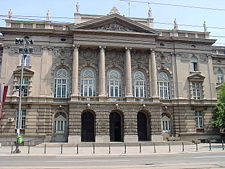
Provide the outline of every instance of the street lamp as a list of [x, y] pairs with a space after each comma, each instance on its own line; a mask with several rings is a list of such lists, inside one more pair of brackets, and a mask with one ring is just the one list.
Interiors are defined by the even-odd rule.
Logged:
[[28, 55], [28, 54], [32, 53], [33, 49], [28, 46], [33, 44], [33, 42], [29, 37], [25, 36], [24, 38], [16, 38], [15, 43], [16, 44], [21, 45], [23, 46], [19, 48], [19, 52], [21, 55], [22, 56], [21, 61], [21, 71], [20, 84], [18, 90], [19, 88], [19, 103], [18, 114], [17, 129], [16, 127], [17, 131], [16, 148], [13, 153], [20, 153], [18, 139], [20, 136], [20, 131], [22, 127], [22, 103], [23, 83], [23, 78], [24, 64], [25, 60]]

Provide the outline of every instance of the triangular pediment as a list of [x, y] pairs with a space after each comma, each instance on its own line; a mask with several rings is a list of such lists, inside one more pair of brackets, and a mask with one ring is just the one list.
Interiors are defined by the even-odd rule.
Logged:
[[191, 74], [188, 78], [189, 80], [194, 81], [204, 81], [205, 77], [199, 73], [195, 73]]
[[[30, 70], [27, 68], [23, 68], [23, 76], [27, 76], [28, 77], [33, 76], [34, 72]], [[14, 76], [21, 76], [21, 70], [22, 70], [20, 66], [19, 68], [18, 68], [14, 71], [13, 72]]]
[[75, 25], [73, 25], [72, 30], [80, 29], [89, 30], [109, 31], [129, 32], [148, 33], [152, 34], [153, 35], [158, 35], [158, 32], [153, 29], [149, 27], [132, 20], [126, 17], [122, 16], [118, 14], [110, 14], [112, 15], [105, 16], [95, 19], [85, 22]]

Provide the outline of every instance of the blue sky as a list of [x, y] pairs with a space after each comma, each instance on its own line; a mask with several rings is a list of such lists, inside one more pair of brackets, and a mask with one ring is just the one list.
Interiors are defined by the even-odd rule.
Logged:
[[[146, 18], [149, 7], [151, 6], [155, 22], [166, 23], [173, 23], [174, 19], [176, 18], [178, 25], [181, 24], [202, 26], [205, 20], [208, 27], [219, 27], [224, 29], [214, 29], [208, 28], [208, 30], [212, 36], [224, 36], [224, 38], [218, 38], [217, 44], [225, 46], [225, 20], [224, 22], [225, 12], [225, 0], [190, 0], [186, 1], [176, 0], [139, 0], [141, 1], [150, 2], [150, 3], [142, 3], [130, 2], [130, 17], [141, 17]], [[80, 13], [87, 14], [94, 14], [107, 15], [112, 7], [115, 6], [119, 9], [121, 15], [128, 16], [128, 3], [123, 1], [117, 0], [81, 0], [77, 1], [71, 0], [1, 0], [0, 5], [0, 15], [7, 15], [8, 10], [12, 8], [13, 15], [30, 16], [40, 16], [44, 17], [49, 9], [50, 10], [52, 17], [67, 17], [72, 18], [74, 14], [75, 10], [76, 3], [79, 2], [80, 6]], [[210, 10], [194, 9], [169, 6], [151, 4], [151, 2], [163, 3], [175, 4], [193, 6], [197, 6], [211, 8], [219, 8], [224, 10]], [[177, 26], [181, 29], [184, 30], [203, 31], [203, 28], [184, 26]], [[169, 25], [155, 24], [155, 28], [172, 29], [174, 25]], [[69, 22], [73, 23], [73, 19], [64, 19], [58, 20], [56, 21]], [[0, 26], [5, 26], [4, 17], [1, 17]]]

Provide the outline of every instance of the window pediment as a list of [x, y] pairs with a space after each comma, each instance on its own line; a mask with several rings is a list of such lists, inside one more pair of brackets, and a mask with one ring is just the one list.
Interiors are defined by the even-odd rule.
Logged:
[[[26, 68], [23, 68], [23, 76], [30, 77], [32, 77], [34, 73], [33, 71]], [[14, 71], [13, 72], [14, 76], [16, 77], [21, 76], [21, 67], [20, 67]]]
[[196, 73], [191, 74], [188, 78], [190, 81], [204, 81], [205, 77], [199, 73], [196, 72]]

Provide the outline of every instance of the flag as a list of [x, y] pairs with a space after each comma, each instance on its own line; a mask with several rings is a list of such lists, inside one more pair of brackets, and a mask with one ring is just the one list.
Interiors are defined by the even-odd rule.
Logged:
[[0, 84], [0, 121], [3, 117], [3, 107], [6, 99], [8, 88], [8, 86], [3, 85], [5, 84]]

